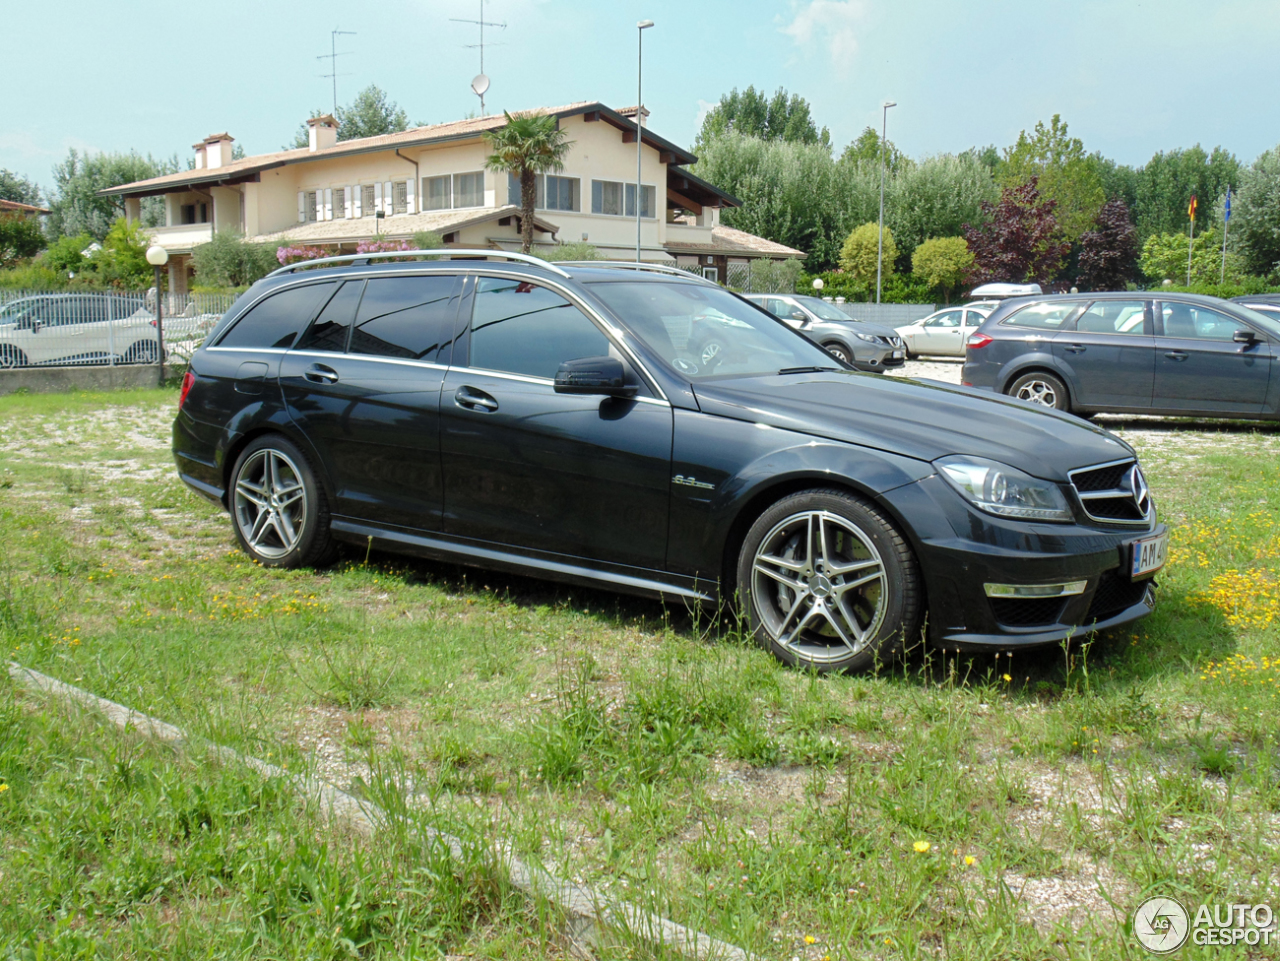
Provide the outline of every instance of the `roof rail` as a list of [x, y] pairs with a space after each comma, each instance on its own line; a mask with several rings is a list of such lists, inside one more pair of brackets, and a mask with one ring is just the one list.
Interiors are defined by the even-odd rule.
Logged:
[[270, 273], [268, 277], [286, 274], [308, 267], [330, 264], [366, 262], [373, 259], [389, 259], [408, 256], [447, 257], [451, 259], [456, 256], [468, 259], [477, 257], [496, 258], [540, 267], [566, 278], [572, 277], [569, 273], [549, 262], [529, 255], [494, 250], [480, 249], [439, 248], [430, 250], [409, 250], [360, 253], [307, 260], [284, 266]]
[[643, 262], [579, 260], [581, 261], [556, 261], [561, 265], [585, 267], [594, 267], [620, 269], [655, 272], [676, 275], [715, 286], [720, 286], [713, 281], [679, 267]]

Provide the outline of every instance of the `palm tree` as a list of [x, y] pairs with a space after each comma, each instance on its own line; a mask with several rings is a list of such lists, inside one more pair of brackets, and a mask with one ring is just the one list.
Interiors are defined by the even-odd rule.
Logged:
[[507, 123], [503, 127], [483, 133], [492, 152], [486, 162], [487, 168], [496, 172], [505, 172], [518, 179], [521, 189], [521, 224], [522, 252], [527, 254], [531, 251], [533, 240], [537, 174], [563, 170], [565, 157], [573, 142], [566, 140], [555, 116], [526, 113], [513, 115], [504, 111]]

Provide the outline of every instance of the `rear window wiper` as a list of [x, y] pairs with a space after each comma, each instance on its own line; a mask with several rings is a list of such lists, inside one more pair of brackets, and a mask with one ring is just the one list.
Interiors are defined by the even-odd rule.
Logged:
[[824, 372], [839, 372], [841, 368], [825, 366], [799, 366], [780, 369], [777, 373], [783, 375], [803, 373]]

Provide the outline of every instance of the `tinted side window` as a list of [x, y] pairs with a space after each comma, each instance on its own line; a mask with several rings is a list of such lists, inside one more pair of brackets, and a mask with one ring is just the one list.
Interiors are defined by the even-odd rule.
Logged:
[[1084, 333], [1104, 333], [1139, 335], [1144, 334], [1145, 303], [1141, 301], [1103, 301], [1095, 303], [1079, 317], [1076, 323], [1076, 331]]
[[314, 323], [298, 342], [297, 349], [336, 352], [346, 351], [347, 338], [365, 281], [351, 281], [342, 285], [341, 289], [327, 303]]
[[292, 345], [298, 333], [309, 321], [324, 298], [331, 293], [335, 285], [330, 282], [287, 289], [268, 297], [242, 316], [218, 342], [218, 346], [230, 347], [287, 348]]
[[1079, 307], [1079, 303], [1048, 302], [1050, 303], [1034, 303], [1020, 309], [1016, 313], [1002, 321], [1002, 325], [1052, 331], [1058, 331], [1067, 319], [1071, 317]]
[[1248, 330], [1248, 326], [1242, 322], [1216, 311], [1180, 303], [1163, 303], [1162, 310], [1164, 336], [1168, 337], [1211, 341], [1230, 342], [1236, 330]]
[[375, 279], [369, 281], [359, 309], [350, 349], [354, 353], [407, 358], [434, 362], [438, 360], [441, 349], [451, 341], [458, 304], [453, 295], [456, 284], [456, 277], [442, 275]]
[[572, 359], [603, 356], [609, 353], [609, 341], [590, 319], [557, 293], [530, 282], [493, 278], [479, 278], [475, 295], [471, 329], [470, 366], [480, 368], [552, 379], [561, 363]]
[[926, 321], [924, 326], [934, 328], [952, 328], [961, 326], [961, 319], [962, 311], [954, 310], [942, 313]]

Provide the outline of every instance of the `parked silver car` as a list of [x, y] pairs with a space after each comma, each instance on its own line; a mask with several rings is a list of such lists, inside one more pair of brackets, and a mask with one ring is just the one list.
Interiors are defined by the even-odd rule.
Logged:
[[905, 343], [909, 357], [925, 355], [965, 356], [965, 348], [969, 335], [978, 329], [994, 309], [985, 306], [967, 305], [938, 311], [913, 323], [895, 328]]
[[28, 296], [0, 306], [0, 369], [51, 364], [154, 363], [158, 356], [158, 338], [154, 316], [144, 311], [142, 298], [102, 294], [53, 294]]
[[763, 307], [843, 361], [860, 370], [878, 372], [903, 366], [906, 356], [905, 347], [900, 337], [890, 328], [857, 320], [846, 309], [813, 296], [772, 294], [745, 294], [745, 298]]

